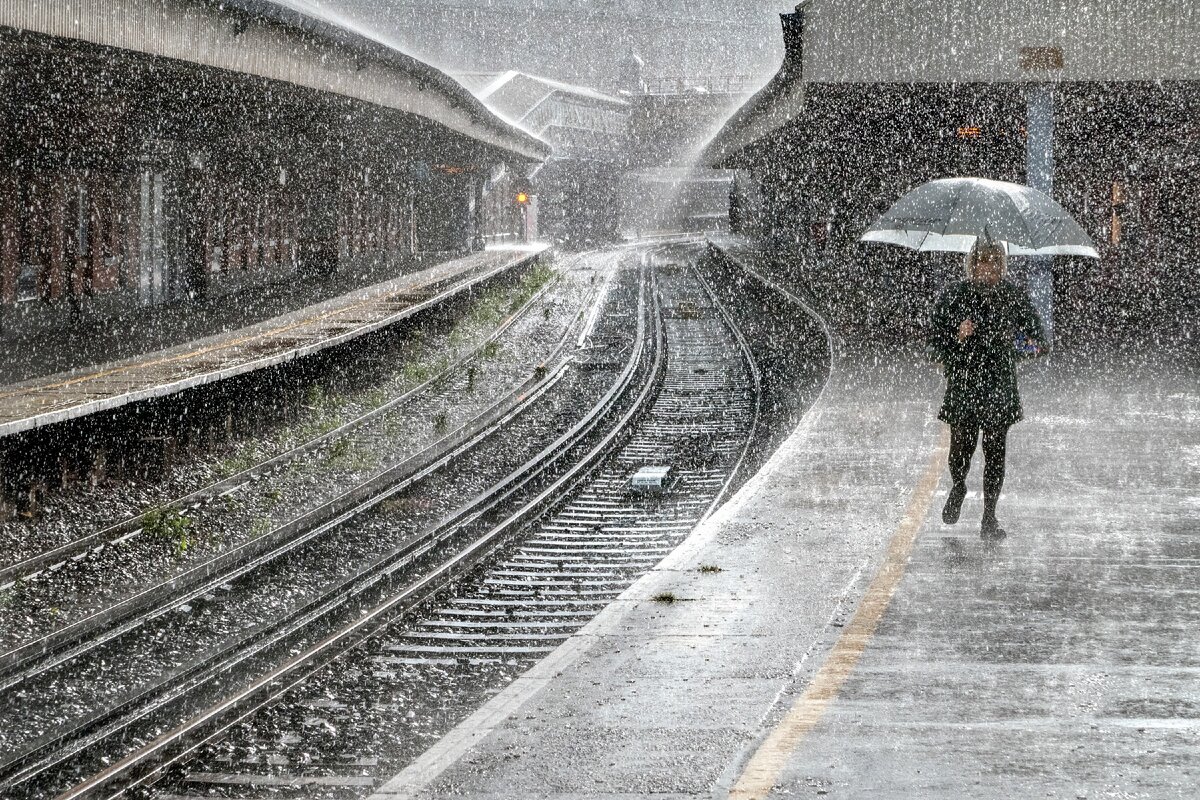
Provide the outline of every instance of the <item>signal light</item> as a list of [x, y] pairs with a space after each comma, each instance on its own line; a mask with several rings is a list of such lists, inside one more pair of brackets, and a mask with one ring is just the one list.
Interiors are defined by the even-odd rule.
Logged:
[[525, 191], [521, 191], [516, 194], [516, 202], [521, 205], [525, 205], [529, 203], [529, 196]]

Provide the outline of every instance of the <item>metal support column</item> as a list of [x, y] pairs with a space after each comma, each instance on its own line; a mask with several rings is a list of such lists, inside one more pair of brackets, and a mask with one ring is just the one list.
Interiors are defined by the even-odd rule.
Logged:
[[[1026, 90], [1027, 116], [1027, 154], [1027, 181], [1029, 186], [1053, 197], [1054, 189], [1054, 134], [1055, 100], [1053, 84], [1035, 84]], [[1029, 258], [1027, 285], [1034, 306], [1042, 320], [1048, 341], [1053, 344], [1054, 337], [1052, 256], [1038, 256]]]
[[484, 205], [484, 188], [485, 176], [480, 176], [473, 179], [473, 216], [471, 223], [473, 234], [471, 245], [472, 251], [483, 251], [486, 246], [484, 235], [485, 222]]

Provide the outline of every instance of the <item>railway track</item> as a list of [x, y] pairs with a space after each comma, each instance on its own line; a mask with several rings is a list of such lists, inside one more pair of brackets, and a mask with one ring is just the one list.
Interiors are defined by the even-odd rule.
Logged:
[[[583, 481], [562, 486], [563, 493], [531, 504], [488, 534], [505, 541], [476, 568], [399, 621], [383, 626], [338, 660], [336, 669], [325, 669], [278, 693], [274, 702], [246, 714], [230, 734], [197, 751], [192, 761], [156, 786], [158, 800], [237, 793], [239, 797], [270, 796], [298, 792], [307, 797], [344, 797], [367, 792], [398, 770], [487, 697], [558, 646], [676, 546], [719, 503], [738, 479], [758, 423], [758, 373], [747, 345], [697, 273], [685, 273], [662, 279], [668, 358], [663, 383], [629, 437]], [[666, 495], [655, 497], [629, 494], [629, 476], [642, 466], [673, 464], [677, 482]]]
[[[394, 444], [385, 449], [399, 456], [380, 464], [367, 480], [352, 480], [341, 495], [323, 504], [317, 492], [298, 516], [188, 566], [134, 592], [94, 601], [92, 610], [71, 622], [19, 640], [9, 639], [0, 650], [0, 692], [18, 685], [60, 653], [75, 654], [102, 638], [117, 636], [156, 614], [171, 600], [185, 601], [213, 590], [241, 564], [266, 557], [292, 542], [299, 532], [321, 520], [333, 518], [382, 485], [415, 474], [493, 423], [498, 414], [542, 380], [535, 374], [500, 401], [484, 408], [478, 416], [415, 453]], [[464, 365], [478, 361], [481, 353], [501, 341], [510, 328], [540, 302], [551, 286], [546, 285], [500, 324], [484, 341], [420, 385], [381, 403], [378, 407], [277, 455], [175, 501], [168, 506], [191, 515], [222, 514], [260, 485], [302, 484], [306, 473], [290, 474], [289, 470], [328, 451], [353, 452], [395, 437], [393, 426], [416, 408], [444, 405], [467, 392]], [[107, 561], [104, 552], [142, 535], [148, 515], [142, 514], [111, 524], [49, 552], [41, 553], [0, 570], [0, 581], [29, 581], [46, 569], [61, 584], [68, 586], [101, 580], [106, 571], [119, 571], [123, 553]], [[538, 371], [549, 373], [569, 357], [572, 340], [584, 324], [585, 305], [541, 363]], [[239, 508], [243, 518], [251, 515]]]
[[[565, 363], [525, 389], [523, 402], [433, 464], [405, 480], [373, 484], [371, 491], [333, 518], [318, 520], [288, 547], [287, 557], [241, 563], [237, 575], [181, 607], [177, 599], [170, 607], [187, 615], [180, 621], [161, 610], [138, 626], [47, 662], [6, 694], [6, 716], [31, 733], [47, 727], [50, 733], [26, 739], [5, 753], [0, 769], [4, 782], [34, 796], [44, 795], [78, 769], [94, 769], [124, 742], [140, 743], [228, 694], [260, 692], [263, 680], [246, 684], [243, 677], [267, 674], [282, 660], [289, 669], [303, 669], [306, 661], [288, 657], [348, 622], [361, 625], [372, 602], [390, 596], [416, 577], [429, 553], [453, 546], [460, 529], [518, 490], [526, 489], [629, 400], [625, 387], [636, 378], [644, 381], [649, 350], [635, 284], [610, 299], [610, 313], [596, 320], [592, 338], [613, 347], [618, 359], [591, 370]], [[29, 708], [24, 698], [50, 692], [67, 681], [92, 688], [94, 712], [69, 707]], [[274, 598], [299, 586], [309, 589], [300, 601], [281, 609]], [[571, 432], [541, 447], [557, 435], [543, 423], [548, 419], [562, 419]], [[575, 404], [582, 399], [593, 411], [571, 427]], [[533, 461], [509, 440], [516, 438], [540, 453]], [[633, 341], [622, 328], [637, 321], [640, 335]], [[124, 675], [143, 679], [135, 691], [127, 691]], [[318, 651], [336, 650], [344, 637], [337, 636]], [[476, 499], [460, 506], [457, 499], [474, 495]], [[357, 561], [347, 562], [346, 552], [355, 552]], [[70, 723], [54, 725], [65, 716]]]
[[[318, 435], [313, 436], [277, 455], [264, 459], [226, 478], [211, 483], [163, 505], [159, 509], [194, 509], [239, 490], [247, 485], [277, 473], [292, 463], [361, 430], [367, 432], [385, 422], [387, 417], [419, 398], [426, 398], [436, 387], [444, 387], [450, 377], [470, 362], [478, 359], [481, 353], [504, 335], [528, 310], [539, 302], [553, 286], [548, 283], [503, 320], [487, 338], [421, 383], [396, 396], [387, 399], [375, 408]], [[115, 544], [121, 544], [142, 533], [148, 515], [143, 513], [110, 523], [61, 545], [0, 565], [0, 589], [10, 588], [15, 582], [32, 580], [43, 572], [61, 569], [69, 562], [92, 556]]]
[[[657, 296], [621, 310], [620, 291], [607, 313], [592, 317], [594, 345], [578, 363], [548, 372], [520, 406], [419, 473], [380, 490], [318, 525], [283, 558], [245, 566], [241, 575], [159, 613], [135, 631], [122, 632], [87, 653], [95, 668], [79, 667], [80, 653], [60, 661], [6, 693], [9, 708], [64, 681], [94, 687], [160, 650], [204, 653], [153, 664], [153, 678], [133, 692], [101, 692], [99, 711], [71, 716], [71, 722], [3, 756], [0, 780], [29, 796], [106, 797], [159, 782], [176, 792], [306, 787], [305, 794], [367, 789], [455, 720], [455, 714], [498, 688], [566, 637], [673, 547], [724, 495], [736, 480], [757, 422], [757, 372], [744, 341], [698, 275], [668, 263], [663, 281], [664, 315], [650, 314]], [[627, 474], [641, 464], [674, 463], [679, 481], [669, 495], [655, 501], [626, 494]], [[272, 604], [273, 597], [315, 579], [320, 585], [285, 609]], [[429, 708], [429, 686], [457, 701]], [[588, 414], [571, 413], [591, 386]], [[639, 333], [635, 342], [620, 328], [637, 318]], [[360, 553], [352, 565], [339, 556], [350, 549]], [[255, 621], [247, 612], [259, 605], [268, 612]], [[105, 770], [116, 754], [133, 751]]]

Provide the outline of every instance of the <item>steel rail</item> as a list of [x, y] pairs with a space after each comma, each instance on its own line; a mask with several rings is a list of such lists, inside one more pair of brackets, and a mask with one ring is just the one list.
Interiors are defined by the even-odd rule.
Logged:
[[[412, 544], [384, 559], [385, 565], [355, 577], [356, 587], [343, 597], [364, 595], [371, 587], [383, 592], [378, 604], [353, 616], [349, 623], [275, 669], [89, 779], [58, 795], [63, 800], [88, 797], [113, 797], [157, 779], [167, 768], [189, 758], [195, 751], [309, 678], [333, 659], [439, 593], [495, 550], [505, 535], [547, 507], [604, 460], [618, 441], [627, 436], [632, 420], [645, 411], [660, 384], [665, 366], [665, 334], [656, 296], [648, 310], [643, 287], [638, 316], [638, 331], [633, 352], [619, 379], [581, 421], [516, 470], [433, 527]], [[522, 490], [546, 476], [552, 483], [523, 505], [515, 515], [503, 514], [504, 520], [464, 546], [408, 586], [389, 594], [384, 582], [442, 544], [446, 544], [477, 523]], [[560, 476], [551, 474], [570, 453], [579, 449], [604, 421], [620, 410], [620, 402], [629, 395], [635, 378], [642, 371], [646, 372], [636, 396], [618, 420], [582, 458], [573, 462]], [[650, 315], [655, 327], [652, 344], [647, 344], [646, 317]]]
[[[445, 466], [456, 457], [505, 426], [558, 381], [570, 363], [564, 361], [555, 371], [537, 382], [516, 407], [505, 408], [502, 401], [491, 408], [500, 412], [485, 428], [459, 442], [457, 446], [414, 472], [389, 483], [386, 473], [358, 488], [363, 490], [358, 496], [346, 499], [348, 506], [306, 528], [297, 520], [283, 527], [300, 531], [277, 549], [242, 562], [233, 571], [223, 573], [182, 595], [175, 596], [170, 604], [107, 631], [101, 635], [35, 665], [38, 674], [84, 656], [88, 653], [185, 603], [212, 591], [215, 587], [238, 579], [344, 524]], [[67, 741], [81, 739], [80, 731], [104, 725], [107, 721], [144, 715], [144, 711], [153, 711], [153, 698], [162, 696], [164, 689], [162, 683], [147, 688], [117, 704], [76, 723], [68, 730], [51, 733], [19, 752], [10, 754], [0, 764], [0, 779], [15, 785], [46, 769], [39, 759], [51, 758], [60, 761], [55, 755]], [[230, 659], [230, 654], [253, 647], [253, 652], [245, 652], [246, 657], [261, 652], [265, 646], [255, 646], [267, 639], [277, 625], [261, 629], [167, 679], [184, 688], [199, 684], [206, 673], [225, 672], [246, 661], [245, 657]], [[310, 610], [310, 603], [291, 616], [301, 615]], [[221, 658], [229, 662], [219, 667], [211, 666]]]
[[[75, 659], [159, 616], [292, 550], [339, 525], [445, 466], [451, 460], [501, 429], [537, 399], [562, 377], [571, 359], [558, 359], [574, 334], [582, 310], [567, 328], [547, 363], [559, 360], [557, 368], [541, 376], [538, 370], [523, 385], [468, 423], [430, 447], [310, 513], [277, 529], [295, 537], [276, 550], [246, 561], [233, 572], [226, 572], [181, 595], [177, 594], [167, 606], [153, 609], [139, 618], [103, 631], [101, 635], [40, 661], [16, 681], [10, 680], [8, 686]], [[144, 691], [115, 707], [75, 724], [70, 730], [50, 734], [19, 752], [10, 754], [0, 766], [0, 776], [10, 782], [19, 781], [27, 770], [20, 765], [37, 760], [39, 754], [52, 753], [64, 740], [77, 737], [82, 727], [100, 725], [103, 719], [144, 703], [149, 694]], [[172, 677], [182, 682], [190, 679], [198, 670], [192, 669]]]
[[841, 337], [832, 327], [825, 317], [813, 307], [811, 298], [807, 299], [790, 290], [768, 277], [761, 271], [752, 266], [741, 256], [717, 242], [710, 239], [706, 242], [709, 247], [756, 281], [800, 308], [820, 329], [826, 340], [828, 355], [831, 367], [840, 361], [846, 346]]
[[[505, 319], [487, 339], [429, 379], [376, 408], [327, 432], [235, 474], [165, 503], [155, 510], [169, 509], [180, 510], [193, 509], [276, 471], [299, 458], [323, 447], [403, 405], [415, 396], [429, 389], [471, 360], [475, 359], [486, 346], [501, 336], [554, 286], [549, 282]], [[127, 541], [140, 533], [149, 512], [145, 512], [105, 526], [85, 536], [17, 562], [0, 567], [0, 590], [9, 587], [16, 581], [30, 579], [47, 570], [53, 570], [67, 561], [84, 557], [111, 544]], [[7, 662], [6, 654], [0, 654], [0, 670]]]
[[[542, 376], [535, 375], [479, 415], [429, 447], [329, 501], [271, 531], [198, 566], [178, 578], [164, 582], [88, 618], [26, 645], [20, 673], [10, 670], [0, 681], [1, 692], [98, 648], [163, 614], [292, 551], [330, 529], [329, 525], [373, 499], [376, 504], [434, 472], [502, 427], [559, 379], [570, 360], [559, 360], [573, 332], [569, 328], [547, 361], [559, 365]], [[1, 776], [8, 762], [0, 762]]]
[[[245, 565], [257, 566], [283, 554], [313, 538], [303, 533], [324, 521], [335, 518], [362, 499], [377, 493], [380, 487], [412, 477], [420, 478], [469, 445], [462, 444], [488, 431], [507, 408], [531, 401], [534, 390], [557, 376], [562, 368], [547, 370], [545, 376], [534, 376], [471, 420], [428, 447], [331, 500], [270, 531], [202, 563], [180, 575], [128, 597], [78, 621], [0, 654], [0, 691], [4, 691], [118, 637], [174, 608], [210, 591], [246, 571]], [[587, 303], [542, 364], [548, 367], [561, 359]], [[348, 424], [360, 426], [377, 415], [379, 408]], [[420, 386], [393, 402], [412, 397]], [[232, 492], [237, 486], [222, 489], [218, 496]], [[246, 481], [258, 479], [265, 471]], [[5, 767], [0, 762], [0, 775]]]
[[[470, 572], [452, 598], [441, 596], [415, 614], [373, 637], [368, 652], [347, 653], [339, 662], [339, 672], [371, 674], [372, 652], [383, 651], [408, 664], [426, 657], [431, 665], [442, 659], [519, 659], [517, 670], [529, 665], [534, 653], [559, 645], [582, 625], [583, 621], [538, 622], [536, 608], [584, 600], [603, 603], [612, 598], [661, 557], [660, 549], [680, 540], [684, 533], [666, 534], [663, 524], [639, 516], [634, 528], [620, 528], [622, 517], [638, 505], [622, 502], [623, 482], [614, 479], [613, 467], [649, 458], [645, 444], [652, 442], [664, 453], [672, 451], [672, 442], [659, 439], [677, 424], [677, 404], [699, 391], [726, 395], [737, 409], [738, 424], [726, 430], [726, 437], [742, 437], [741, 446], [729, 451], [716, 486], [707, 480], [674, 493], [674, 504], [694, 506], [687, 529], [702, 521], [736, 485], [761, 422], [759, 397], [752, 402], [745, 392], [759, 392], [762, 382], [748, 342], [718, 298], [711, 295], [707, 320], [681, 329], [683, 366], [668, 367], [668, 378], [654, 399], [654, 409], [663, 406], [661, 418], [651, 411], [650, 420], [638, 424], [621, 453], [610, 458], [598, 476], [589, 477], [560, 510], [510, 536], [501, 560]], [[402, 696], [422, 685], [420, 677], [394, 683], [360, 685], [359, 679], [341, 680], [327, 671], [311, 682], [321, 688], [299, 687], [301, 696], [287, 695], [268, 714], [242, 718], [239, 730], [253, 729], [260, 743], [295, 734], [302, 738], [294, 746], [320, 753], [322, 745], [309, 741], [305, 726], [280, 722], [310, 714], [307, 700], [316, 694], [343, 708], [354, 705], [361, 692], [382, 703], [390, 690]], [[208, 747], [179, 772], [172, 770], [162, 791], [192, 794], [216, 791], [235, 775], [215, 774]], [[263, 774], [248, 763], [237, 769], [231, 757], [230, 766], [247, 788], [268, 785], [273, 778], [300, 783], [314, 775], [326, 777], [324, 769], [311, 774], [304, 763], [280, 763], [286, 774]], [[741, 379], [724, 388], [720, 381], [705, 390], [703, 378], [688, 380], [693, 368], [710, 362], [689, 359], [688, 350], [694, 345], [705, 350], [720, 339], [724, 351], [710, 353], [714, 374], [740, 369]], [[528, 606], [505, 604], [501, 620], [459, 622], [457, 615], [485, 598], [529, 602]], [[540, 547], [578, 548], [555, 565], [553, 555], [531, 563], [529, 554]], [[367, 743], [364, 751], [343, 736], [339, 750], [369, 757], [383, 755]], [[596, 565], [587, 564], [586, 548], [619, 547], [620, 555], [593, 555]], [[330, 779], [373, 780], [356, 769], [349, 775], [336, 768]], [[696, 270], [688, 270], [690, 281], [700, 292], [711, 292]], [[723, 427], [724, 412], [707, 421]], [[681, 520], [678, 510], [665, 513], [672, 522]], [[626, 446], [635, 448], [632, 462], [624, 456]], [[664, 248], [691, 256], [691, 248]], [[723, 313], [723, 324], [707, 321]], [[629, 533], [645, 525], [648, 533]], [[659, 263], [672, 264], [677, 259], [670, 257]], [[635, 555], [646, 552], [644, 564]], [[704, 501], [691, 504], [690, 496]]]
[[740, 475], [754, 443], [761, 418], [761, 373], [748, 342], [723, 303], [693, 262], [688, 268], [702, 286], [714, 307], [718, 312], [726, 328], [731, 332], [738, 344], [742, 359], [751, 377], [754, 399], [753, 414], [746, 440], [732, 469], [721, 487], [701, 517], [701, 522], [709, 517], [725, 500], [728, 493]]
[[[442, 597], [429, 606], [423, 606], [419, 612], [408, 619], [373, 638], [371, 652], [376, 650], [376, 643], [384, 651], [403, 650], [401, 643], [410, 637], [421, 638], [419, 646], [411, 647], [412, 653], [404, 653], [405, 659], [423, 657], [417, 651], [446, 647], [448, 658], [503, 658], [498, 654], [486, 652], [490, 646], [511, 653], [521, 652], [520, 643], [494, 641], [526, 638], [516, 631], [529, 625], [544, 626], [546, 623], [530, 623], [522, 608], [508, 605], [504, 608], [504, 622], [475, 622], [467, 623], [471, 630], [464, 636], [460, 631], [423, 634], [436, 641], [427, 642], [418, 634], [411, 631], [437, 624], [424, 621], [432, 618], [440, 618], [454, 613], [450, 609], [459, 601], [469, 603], [482, 597], [519, 600], [526, 599], [535, 607], [542, 603], [552, 604], [557, 600], [563, 602], [579, 602], [580, 598], [595, 599], [603, 602], [616, 595], [637, 576], [628, 576], [628, 570], [636, 569], [628, 558], [622, 556], [618, 564], [605, 563], [600, 571], [592, 571], [573, 564], [528, 564], [513, 566], [513, 559], [521, 557], [510, 553], [502, 558], [501, 565], [486, 565], [484, 570], [475, 570], [463, 581], [466, 591], [455, 591], [453, 601]], [[757, 385], [751, 376], [757, 364], [748, 364], [744, 338], [740, 343], [736, 338], [731, 325], [713, 324], [706, 319], [699, 329], [690, 329], [690, 335], [682, 333], [684, 344], [683, 359], [689, 366], [684, 368], [674, 367], [677, 385], [672, 388], [670, 376], [655, 397], [654, 404], [655, 408], [667, 398], [663, 418], [655, 418], [651, 411], [652, 421], [627, 426], [631, 434], [630, 445], [641, 437], [645, 441], [657, 441], [664, 431], [674, 428], [675, 412], [671, 411], [679, 400], [690, 396], [700, 389], [686, 377], [692, 370], [690, 365], [699, 365], [687, 358], [688, 343], [702, 343], [709, 339], [722, 341], [726, 351], [721, 354], [714, 353], [712, 363], [726, 365], [713, 370], [741, 368], [743, 379], [729, 388], [729, 398], [745, 398], [745, 392], [753, 390]], [[689, 528], [700, 521], [702, 514], [708, 514], [709, 501], [723, 493], [727, 493], [735, 479], [735, 473], [745, 458], [746, 444], [755, 434], [751, 418], [757, 410], [755, 404], [745, 401], [737, 403], [739, 424], [728, 432], [728, 436], [743, 436], [742, 446], [732, 450], [723, 469], [724, 474], [716, 486], [709, 484], [707, 488], [699, 485], [690, 490], [700, 492], [704, 499], [689, 516]], [[585, 479], [583, 493], [592, 500], [581, 500], [578, 486], [572, 487], [565, 508], [597, 512], [599, 516], [593, 520], [595, 526], [605, 525], [605, 531], [614, 531], [613, 525], [619, 525], [618, 517], [605, 518], [605, 503], [597, 498], [597, 494], [619, 499], [624, 490], [621, 481], [614, 482], [612, 472], [614, 462], [610, 457], [603, 469], [603, 476], [598, 484], [592, 475]], [[200, 768], [190, 763], [184, 767], [185, 779], [177, 774], [170, 774], [165, 792], [178, 792], [184, 783], [190, 788], [186, 793], [210, 791], [221, 784], [221, 780], [208, 784], [204, 778], [212, 771], [208, 767], [211, 763], [206, 755], [199, 754], [198, 760], [209, 762]], [[349, 705], [355, 701], [344, 697], [342, 692], [355, 693], [361, 688], [374, 697], [376, 690], [358, 686], [357, 680], [340, 681], [334, 676], [324, 672], [323, 677], [312, 682], [324, 687], [318, 694]], [[540, 524], [532, 528], [524, 527], [508, 536], [503, 548], [516, 547], [515, 553], [529, 552], [522, 546], [526, 539], [540, 539], [547, 536], [547, 521], [557, 517], [544, 515]], [[261, 716], [255, 717], [242, 717], [240, 729], [259, 729], [262, 724], [270, 728], [269, 739], [292, 733], [305, 738], [305, 733], [295, 725], [286, 725], [280, 730]], [[648, 547], [650, 552], [675, 540], [668, 536], [663, 536], [654, 528], [654, 533], [643, 536], [633, 534], [633, 538], [642, 538], [641, 542], [627, 541], [611, 546], [637, 551], [639, 547]], [[339, 662], [342, 666], [339, 672], [371, 673], [370, 652], [348, 654]], [[270, 714], [271, 720], [290, 719], [301, 709], [306, 707], [305, 701], [289, 694]], [[632, 535], [627, 533], [581, 533], [580, 537], [592, 542], [598, 537], [628, 538]], [[257, 786], [256, 777], [268, 778], [253, 772], [242, 776], [242, 770], [236, 770], [238, 777], [246, 777], [246, 787]], [[569, 635], [583, 623], [560, 623], [564, 636]], [[457, 644], [467, 649], [477, 647], [482, 650], [469, 650], [470, 655], [453, 655]], [[296, 764], [301, 773], [287, 778], [302, 781], [301, 775], [309, 775], [303, 766]], [[546, 505], [558, 500], [553, 495], [541, 498]], [[659, 443], [663, 452], [671, 451], [671, 443]], [[624, 464], [629, 464], [622, 454], [611, 457]], [[725, 393], [719, 383], [708, 391]], [[643, 569], [649, 568], [662, 554], [645, 563]], [[368, 745], [366, 755], [381, 755]], [[427, 656], [432, 660], [442, 657], [442, 653], [431, 653]], [[697, 288], [703, 291], [701, 283], [689, 272]], [[500, 583], [509, 584], [513, 591], [497, 587]], [[556, 539], [563, 542], [563, 547], [570, 547], [561, 534]], [[708, 318], [712, 318], [718, 310], [714, 304]], [[301, 693], [312, 698], [313, 690], [306, 690]], [[675, 502], [687, 502], [677, 493]], [[480, 589], [486, 584], [493, 584], [492, 590]], [[580, 585], [586, 585], [582, 595], [578, 593]], [[347, 744], [344, 738], [339, 748], [346, 749]], [[561, 587], [551, 587], [558, 580], [562, 581]], [[486, 576], [503, 576], [498, 581]], [[357, 748], [351, 744], [348, 751], [355, 752]], [[607, 561], [608, 557], [599, 555], [600, 561]], [[302, 741], [296, 745], [308, 749]], [[644, 446], [636, 452], [644, 454]], [[562, 525], [571, 525], [565, 521], [558, 521]], [[499, 625], [502, 631], [491, 630]], [[622, 506], [621, 512], [631, 509]], [[548, 562], [553, 562], [553, 557], [547, 557]], [[376, 700], [383, 702], [383, 695]], [[400, 690], [402, 696], [408, 690]], [[698, 384], [705, 383], [702, 377]], [[652, 537], [657, 541], [646, 541]], [[334, 778], [343, 777], [335, 773]], [[418, 678], [415, 685], [421, 685]], [[352, 774], [361, 774], [356, 770]]]

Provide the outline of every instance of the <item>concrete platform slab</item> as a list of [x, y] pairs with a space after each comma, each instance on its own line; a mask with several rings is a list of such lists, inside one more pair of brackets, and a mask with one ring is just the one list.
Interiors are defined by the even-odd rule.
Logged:
[[859, 797], [876, 791], [890, 797], [1078, 797], [1194, 798], [1200, 785], [1200, 599], [1196, 592], [1200, 555], [1200, 473], [1192, 456], [1200, 439], [1197, 384], [1169, 377], [1108, 375], [1068, 376], [1052, 369], [1027, 380], [1027, 405], [1044, 409], [1066, 401], [1087, 418], [1032, 414], [1011, 436], [1012, 469], [1001, 508], [1011, 536], [994, 546], [929, 519], [889, 612], [839, 697], [781, 774], [774, 795]]
[[547, 248], [543, 245], [496, 249], [445, 262], [247, 326], [124, 359], [0, 386], [0, 437], [166, 395], [272, 366], [344, 343], [393, 324], [497, 274], [531, 260]]

